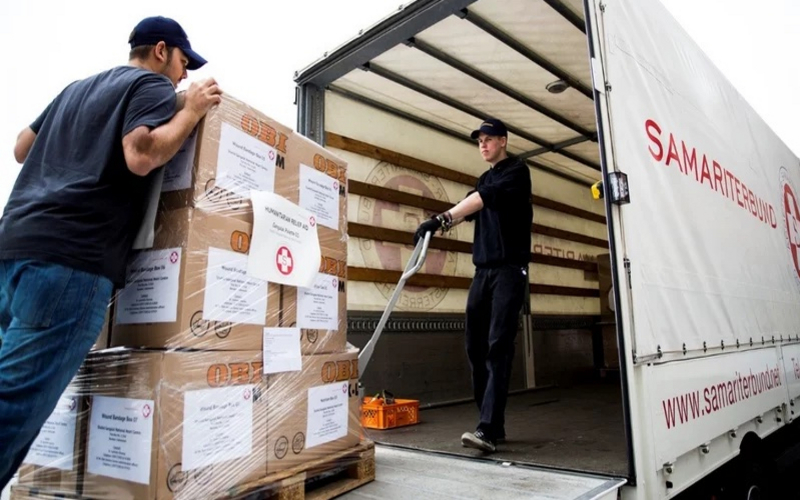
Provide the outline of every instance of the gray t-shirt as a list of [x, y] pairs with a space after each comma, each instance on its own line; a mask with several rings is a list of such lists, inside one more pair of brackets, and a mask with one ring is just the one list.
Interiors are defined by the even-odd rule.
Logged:
[[176, 112], [176, 92], [170, 80], [162, 75], [130, 66], [120, 66], [69, 84], [30, 126], [37, 136], [18, 177], [0, 221], [0, 259], [33, 259], [55, 263], [107, 277], [119, 287], [124, 284], [126, 266], [133, 242], [143, 218], [147, 194], [155, 172], [143, 177], [134, 174], [127, 168], [121, 140], [127, 133], [142, 125], [154, 128], [169, 121]]

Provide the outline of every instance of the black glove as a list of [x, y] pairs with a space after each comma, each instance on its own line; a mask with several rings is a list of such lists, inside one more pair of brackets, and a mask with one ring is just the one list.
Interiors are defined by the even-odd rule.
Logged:
[[414, 235], [414, 245], [416, 246], [419, 240], [423, 238], [428, 231], [434, 234], [437, 230], [442, 229], [442, 221], [438, 215], [432, 218], [427, 220], [420, 224], [417, 230]]

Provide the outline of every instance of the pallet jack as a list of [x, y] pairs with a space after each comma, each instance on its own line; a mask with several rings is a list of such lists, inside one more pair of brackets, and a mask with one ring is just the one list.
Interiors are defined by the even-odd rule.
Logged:
[[[361, 422], [364, 427], [375, 429], [386, 429], [419, 423], [419, 400], [397, 399], [389, 392], [384, 390], [372, 397], [365, 397], [363, 384], [359, 381], [358, 390], [361, 406]], [[432, 233], [428, 232], [420, 239], [411, 255], [404, 271], [370, 339], [360, 353], [358, 358], [359, 378], [363, 377], [371, 359], [376, 345], [407, 281], [420, 270], [425, 261]]]

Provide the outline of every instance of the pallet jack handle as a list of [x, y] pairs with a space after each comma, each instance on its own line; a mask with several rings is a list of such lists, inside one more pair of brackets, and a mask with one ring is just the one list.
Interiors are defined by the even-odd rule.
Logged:
[[395, 289], [371, 338], [359, 354], [359, 376], [362, 377], [368, 365], [373, 353], [375, 346], [381, 335], [387, 321], [397, 302], [407, 280], [420, 270], [425, 261], [432, 233], [428, 231], [423, 238], [419, 240]]

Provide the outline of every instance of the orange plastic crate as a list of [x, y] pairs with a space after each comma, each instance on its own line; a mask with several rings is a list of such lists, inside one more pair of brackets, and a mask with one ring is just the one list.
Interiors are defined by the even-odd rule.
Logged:
[[395, 399], [393, 404], [386, 404], [384, 399], [376, 397], [367, 397], [362, 401], [361, 414], [361, 422], [363, 427], [374, 429], [388, 429], [415, 424], [419, 423], [419, 401], [415, 400]]

